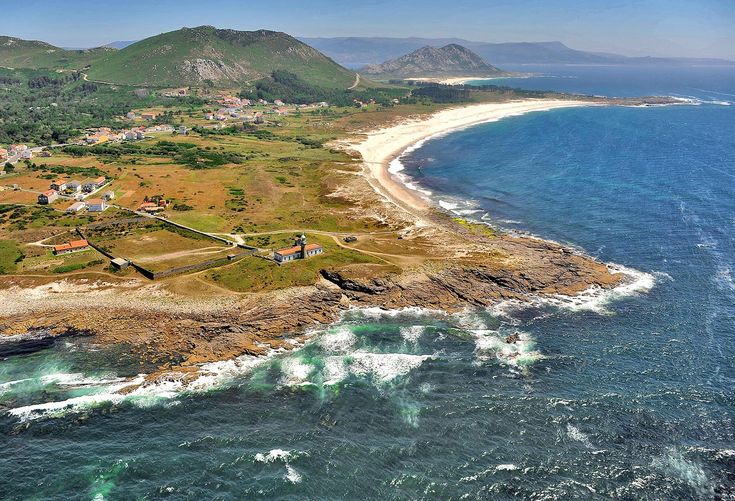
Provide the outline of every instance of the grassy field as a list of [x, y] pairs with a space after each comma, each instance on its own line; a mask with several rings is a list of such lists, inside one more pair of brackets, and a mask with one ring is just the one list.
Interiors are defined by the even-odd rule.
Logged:
[[[293, 286], [302, 286], [314, 284], [319, 278], [320, 269], [332, 269], [355, 264], [384, 264], [380, 261], [363, 253], [339, 247], [332, 239], [325, 237], [310, 237], [310, 242], [321, 243], [324, 247], [324, 254], [315, 256], [305, 260], [299, 260], [280, 265], [272, 261], [255, 257], [245, 258], [231, 265], [206, 272], [204, 275], [205, 279], [225, 288], [238, 292], [255, 292], [275, 290]], [[284, 237], [273, 241], [278, 247], [292, 245], [290, 238]]]
[[22, 256], [20, 249], [15, 241], [9, 240], [0, 240], [0, 274], [5, 274], [15, 272], [17, 265], [17, 263]]
[[17, 271], [23, 273], [49, 273], [58, 274], [67, 273], [84, 269], [92, 269], [101, 270], [107, 267], [109, 260], [104, 256], [93, 249], [86, 250], [73, 253], [55, 256], [49, 248], [39, 247], [26, 249], [28, 253], [21, 263]]
[[95, 243], [114, 255], [128, 259], [143, 267], [155, 272], [162, 271], [173, 268], [225, 257], [233, 251], [231, 247], [211, 239], [182, 230], [173, 229], [156, 222], [156, 224], [128, 227], [117, 231], [106, 230], [101, 235], [93, 230], [87, 233], [88, 238]]

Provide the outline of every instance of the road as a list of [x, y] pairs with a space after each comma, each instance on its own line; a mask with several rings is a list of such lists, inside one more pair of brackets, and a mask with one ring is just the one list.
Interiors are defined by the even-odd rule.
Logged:
[[360, 77], [359, 73], [356, 73], [356, 77], [355, 81], [352, 86], [348, 87], [348, 90], [352, 90], [356, 88], [357, 88], [360, 83]]

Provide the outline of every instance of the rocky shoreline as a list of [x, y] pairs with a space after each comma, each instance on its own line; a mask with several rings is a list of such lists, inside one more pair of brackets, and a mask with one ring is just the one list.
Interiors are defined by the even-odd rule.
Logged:
[[[149, 283], [142, 280], [91, 276], [48, 280], [41, 285], [23, 277], [0, 277], [0, 335], [7, 350], [21, 349], [33, 332], [31, 345], [43, 348], [59, 337], [85, 333], [89, 342], [104, 346], [123, 346], [144, 365], [159, 368], [147, 377], [148, 382], [163, 377], [195, 378], [201, 364], [233, 359], [242, 355], [265, 355], [273, 350], [290, 349], [304, 341], [310, 331], [337, 321], [345, 311], [355, 308], [379, 308], [388, 310], [418, 308], [455, 312], [468, 308], [487, 308], [506, 300], [532, 301], [538, 298], [571, 297], [592, 289], [613, 289], [627, 280], [624, 274], [613, 272], [605, 264], [553, 242], [505, 233], [474, 231], [424, 203], [409, 203], [391, 197], [395, 190], [384, 187], [365, 155], [365, 176], [355, 176], [338, 189], [340, 197], [353, 201], [353, 212], [387, 222], [400, 238], [410, 259], [410, 249], [429, 249], [420, 260], [400, 266], [400, 271], [382, 271], [348, 266], [321, 269], [321, 279], [314, 285], [260, 293], [239, 294], [213, 290], [197, 295], [182, 295], [169, 288], [170, 282]], [[362, 134], [355, 141], [367, 141]]]

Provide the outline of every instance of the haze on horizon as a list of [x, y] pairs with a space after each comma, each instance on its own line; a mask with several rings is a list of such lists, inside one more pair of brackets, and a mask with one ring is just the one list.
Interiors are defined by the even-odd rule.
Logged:
[[436, 0], [365, 0], [351, 4], [337, 0], [313, 0], [307, 3], [296, 0], [272, 0], [265, 5], [260, 2], [228, 0], [158, 0], [154, 2], [131, 0], [122, 8], [100, 8], [100, 3], [89, 0], [30, 0], [23, 2], [0, 0], [4, 19], [14, 21], [1, 23], [0, 34], [27, 39], [41, 40], [63, 47], [95, 47], [119, 40], [136, 40], [186, 26], [210, 25], [241, 30], [272, 29], [303, 37], [331, 37], [354, 36], [446, 38], [453, 37], [490, 42], [519, 42], [560, 41], [575, 49], [615, 53], [632, 56], [691, 57], [711, 57], [735, 60], [735, 2], [728, 0], [560, 0], [552, 4], [544, 0], [463, 0], [452, 2]]

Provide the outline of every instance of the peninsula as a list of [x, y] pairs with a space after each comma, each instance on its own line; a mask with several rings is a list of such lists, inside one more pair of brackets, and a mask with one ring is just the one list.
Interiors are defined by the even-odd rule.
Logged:
[[[195, 84], [208, 73], [193, 73], [190, 64], [172, 65], [169, 73], [183, 69], [192, 80], [178, 89], [99, 82], [73, 71], [54, 85], [68, 93], [85, 92], [111, 102], [109, 118], [79, 136], [70, 133], [64, 144], [42, 145], [42, 137], [28, 136], [29, 147], [13, 144], [13, 158], [0, 191], [0, 270], [0, 350], [7, 355], [28, 352], [67, 336], [84, 336], [90, 344], [123, 346], [138, 358], [147, 376], [125, 390], [165, 377], [187, 382], [197, 379], [200, 364], [293, 347], [307, 338], [311, 329], [335, 321], [348, 308], [423, 308], [449, 311], [490, 306], [504, 300], [528, 301], [537, 296], [566, 297], [625, 284], [631, 277], [576, 251], [536, 238], [514, 235], [449, 214], [403, 184], [389, 172], [389, 163], [416, 142], [460, 128], [519, 114], [578, 106], [671, 104], [672, 98], [608, 99], [487, 87], [475, 88], [429, 84], [384, 86], [344, 71], [329, 61], [317, 57], [322, 77], [307, 63], [313, 54], [288, 37], [268, 32], [246, 34], [203, 28], [167, 36], [234, 44], [232, 65], [255, 44], [295, 44], [294, 53], [305, 55], [297, 75], [280, 68], [262, 68], [241, 91], [231, 88], [233, 72], [211, 73], [220, 80], [201, 87]], [[117, 61], [155, 42], [148, 40], [105, 56], [88, 74], [115, 80]], [[20, 94], [26, 82], [44, 86], [49, 82], [28, 70], [5, 70], [9, 95]], [[76, 106], [59, 95], [57, 107], [70, 109], [60, 120], [80, 115]], [[325, 78], [341, 87], [319, 87]], [[297, 252], [306, 259], [283, 259]], [[74, 176], [93, 180], [75, 183]], [[198, 72], [210, 63], [197, 63]]]

